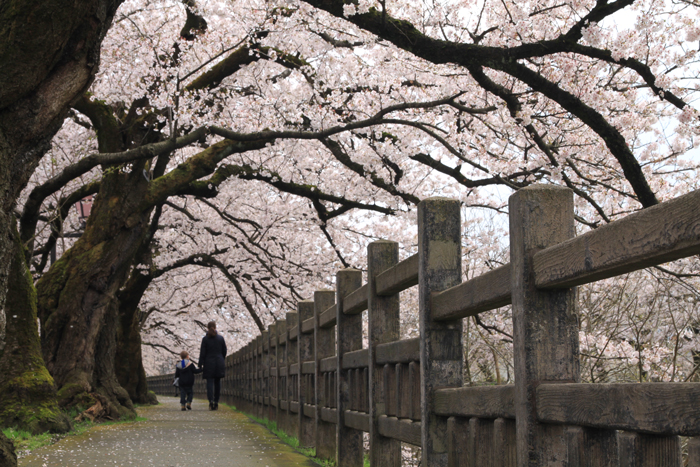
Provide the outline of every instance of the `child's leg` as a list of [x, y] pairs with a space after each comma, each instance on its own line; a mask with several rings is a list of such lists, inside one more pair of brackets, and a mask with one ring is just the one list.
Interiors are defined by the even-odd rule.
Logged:
[[180, 403], [184, 408], [186, 401], [186, 395], [187, 395], [185, 387], [180, 386]]
[[188, 406], [191, 405], [193, 398], [193, 386], [191, 386], [188, 388], [187, 397], [187, 404]]

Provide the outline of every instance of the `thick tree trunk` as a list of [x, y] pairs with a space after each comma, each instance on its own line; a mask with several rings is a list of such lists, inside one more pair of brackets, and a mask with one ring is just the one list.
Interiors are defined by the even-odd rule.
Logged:
[[12, 441], [7, 438], [0, 431], [0, 467], [17, 467], [17, 459]]
[[68, 432], [71, 427], [69, 420], [58, 408], [53, 380], [46, 368], [42, 357], [37, 324], [36, 293], [32, 278], [26, 265], [24, 252], [16, 232], [10, 269], [9, 284], [10, 293], [6, 300], [7, 324], [7, 332], [5, 346], [0, 353], [0, 392], [3, 396], [0, 406], [0, 425], [8, 427], [13, 426], [36, 434], [48, 431], [56, 433]]
[[143, 167], [136, 164], [127, 171], [118, 167], [107, 169], [84, 234], [50, 269], [37, 283], [39, 316], [42, 323], [42, 343], [44, 358], [58, 388], [59, 405], [86, 407], [97, 401], [101, 402], [109, 419], [134, 415], [134, 409], [128, 393], [119, 383], [115, 370], [115, 358], [117, 350], [117, 331], [119, 324], [117, 292], [124, 285], [135, 255], [148, 231], [148, 222], [151, 211], [141, 212], [136, 208], [146, 192], [148, 183], [142, 174]]
[[6, 321], [4, 307], [13, 239], [12, 231], [13, 211], [18, 196], [49, 146], [52, 137], [60, 127], [72, 101], [87, 89], [98, 67], [100, 45], [122, 0], [77, 0], [69, 3], [46, 0], [12, 0], [0, 3], [0, 107], [0, 349], [3, 345]]
[[[145, 288], [140, 293], [131, 289], [128, 283], [124, 290], [132, 294], [127, 297], [122, 296], [124, 291], [120, 293], [119, 324], [117, 336], [118, 341], [115, 368], [119, 382], [128, 392], [132, 402], [140, 404], [157, 404], [158, 400], [154, 392], [148, 390], [146, 375], [142, 359], [140, 310], [138, 304]], [[147, 281], [146, 286], [151, 282]]]

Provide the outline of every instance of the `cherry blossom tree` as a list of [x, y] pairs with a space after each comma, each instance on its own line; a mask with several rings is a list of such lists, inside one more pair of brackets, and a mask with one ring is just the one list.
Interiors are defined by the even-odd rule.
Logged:
[[[120, 1], [77, 1], [68, 5], [20, 0], [4, 4], [0, 9], [0, 111], [0, 369], [0, 391], [6, 394], [0, 419], [3, 424], [17, 424], [32, 431], [66, 431], [70, 426], [56, 408], [53, 383], [42, 362], [35, 325], [36, 305], [32, 281], [27, 282], [27, 266], [24, 262], [13, 215], [17, 200], [41, 158], [50, 147], [51, 140], [62, 124], [71, 102], [88, 88], [98, 67], [100, 46]], [[12, 286], [11, 297], [7, 299], [8, 284]]]
[[[690, 157], [698, 127], [694, 100], [697, 31], [695, 6], [657, 1], [457, 1], [391, 4], [387, 2], [245, 2], [134, 0], [124, 2], [103, 44], [101, 70], [89, 91], [72, 103], [72, 110], [23, 196], [19, 230], [37, 281], [43, 355], [63, 405], [84, 405], [99, 399], [113, 417], [132, 414], [131, 400], [146, 401], [140, 332], [145, 332], [151, 368], [184, 345], [194, 350], [202, 324], [214, 316], [227, 321], [232, 341], [242, 343], [319, 287], [329, 287], [337, 267], [364, 267], [365, 244], [380, 237], [401, 241], [405, 256], [415, 248], [414, 207], [422, 198], [437, 195], [459, 198], [466, 209], [503, 214], [506, 194], [532, 183], [557, 183], [570, 187], [576, 195], [576, 216], [583, 231], [697, 187], [695, 161]], [[476, 379], [508, 379], [508, 327], [506, 310], [469, 323], [468, 351]], [[469, 216], [475, 222], [465, 235], [466, 277], [505, 262], [502, 227]], [[77, 221], [73, 204], [93, 193], [96, 198], [84, 230]], [[684, 337], [692, 320], [678, 321], [675, 335]], [[636, 16], [628, 27], [615, 20], [622, 14]], [[78, 239], [64, 237], [70, 231], [82, 233]], [[61, 258], [49, 265], [54, 249]]]

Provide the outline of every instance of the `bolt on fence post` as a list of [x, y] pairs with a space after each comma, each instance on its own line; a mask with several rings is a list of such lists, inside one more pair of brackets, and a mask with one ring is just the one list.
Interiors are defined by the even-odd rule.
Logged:
[[337, 367], [336, 372], [337, 378], [337, 426], [337, 467], [362, 467], [364, 454], [362, 431], [345, 426], [345, 411], [350, 409], [350, 391], [359, 389], [350, 385], [350, 370], [343, 370], [342, 364], [344, 353], [362, 349], [362, 314], [349, 315], [343, 314], [343, 300], [352, 292], [362, 286], [362, 272], [355, 269], [344, 269], [337, 272], [336, 277], [336, 291]]
[[517, 463], [518, 467], [567, 465], [566, 426], [538, 424], [535, 411], [536, 387], [543, 382], [578, 382], [580, 378], [579, 371], [579, 346], [575, 288], [545, 291], [536, 289], [533, 268], [533, 257], [536, 252], [574, 237], [573, 193], [569, 189], [552, 186], [535, 185], [516, 191], [509, 200], [511, 265], [512, 269], [512, 305], [514, 336], [515, 397], [517, 453]]
[[436, 322], [432, 320], [431, 307], [431, 295], [461, 283], [461, 241], [460, 202], [444, 198], [430, 198], [421, 202], [418, 207], [419, 287], [420, 358], [421, 372], [421, 419], [422, 465], [433, 467], [446, 467], [448, 462], [447, 429], [447, 419], [433, 414], [433, 393], [436, 388], [461, 387], [463, 381], [462, 320]]
[[376, 241], [368, 244], [368, 282], [367, 286], [368, 294], [369, 380], [370, 451], [370, 466], [375, 467], [401, 467], [401, 445], [400, 441], [381, 436], [378, 431], [378, 423], [379, 417], [386, 414], [386, 400], [383, 388], [384, 384], [384, 366], [376, 364], [376, 345], [397, 341], [400, 337], [399, 294], [381, 298], [376, 293], [375, 276], [398, 263], [399, 255], [398, 243], [390, 241]]
[[333, 423], [323, 421], [321, 417], [322, 407], [326, 405], [326, 401], [328, 396], [324, 382], [324, 376], [321, 371], [321, 360], [333, 356], [335, 352], [335, 329], [331, 328], [323, 329], [319, 327], [319, 316], [335, 303], [335, 291], [326, 290], [314, 292], [315, 311], [314, 316], [314, 330], [315, 342], [314, 346], [315, 356], [315, 400], [316, 422], [316, 457], [335, 460], [337, 442], [336, 441], [336, 428]]

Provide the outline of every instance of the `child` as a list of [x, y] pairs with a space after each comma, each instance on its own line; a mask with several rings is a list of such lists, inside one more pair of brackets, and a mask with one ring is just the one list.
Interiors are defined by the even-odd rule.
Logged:
[[193, 395], [194, 375], [203, 371], [201, 368], [197, 369], [193, 362], [189, 361], [189, 355], [187, 351], [182, 351], [180, 354], [181, 360], [176, 365], [175, 378], [179, 378], [180, 397], [181, 407], [181, 411], [191, 410], [191, 406]]

